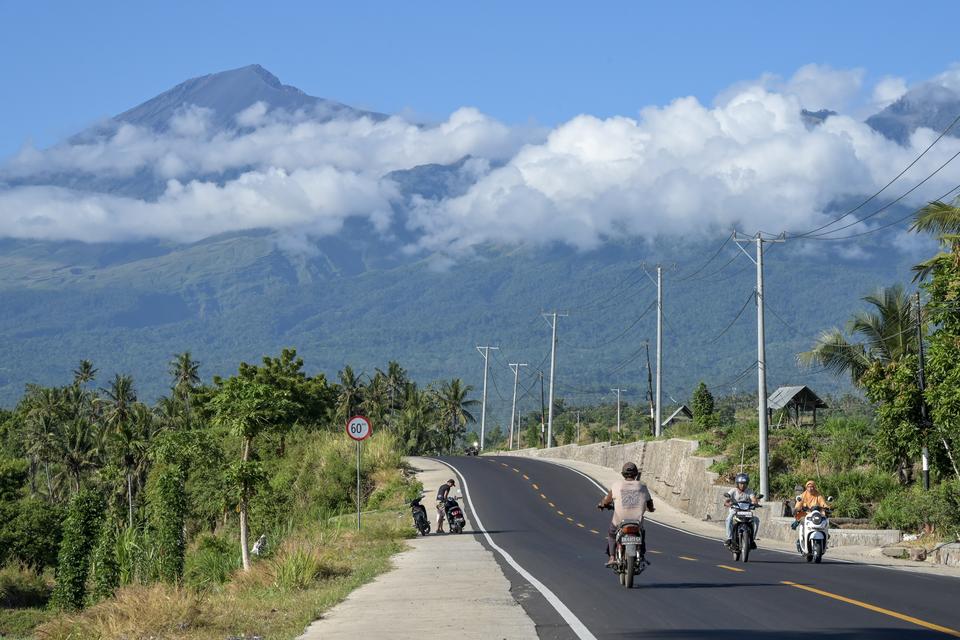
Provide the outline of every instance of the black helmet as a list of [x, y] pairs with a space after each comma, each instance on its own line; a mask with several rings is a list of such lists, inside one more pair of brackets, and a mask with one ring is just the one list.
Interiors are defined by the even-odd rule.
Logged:
[[622, 467], [621, 474], [625, 477], [635, 477], [639, 475], [639, 470], [635, 463], [631, 462], [626, 462]]
[[750, 479], [748, 474], [744, 473], [738, 473], [735, 478], [735, 484], [749, 484]]

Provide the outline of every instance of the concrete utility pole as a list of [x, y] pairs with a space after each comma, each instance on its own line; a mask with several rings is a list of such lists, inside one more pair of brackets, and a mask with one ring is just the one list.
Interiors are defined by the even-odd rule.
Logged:
[[549, 392], [549, 402], [547, 410], [548, 415], [547, 420], [547, 437], [546, 446], [549, 448], [553, 446], [552, 431], [552, 427], [554, 400], [554, 392], [557, 338], [557, 317], [565, 317], [569, 314], [554, 312], [542, 314], [544, 318], [551, 317], [552, 336], [551, 345], [550, 371]]
[[[735, 231], [732, 238], [741, 250], [754, 262], [757, 267], [756, 302], [757, 306], [757, 353], [758, 375], [759, 459], [760, 493], [769, 499], [768, 456], [768, 419], [766, 373], [764, 313], [763, 242], [784, 242], [784, 234], [771, 238], [764, 239], [761, 232], [752, 237], [739, 237]], [[743, 247], [740, 243], [754, 241], [756, 245], [756, 258], [752, 257]]]
[[514, 381], [512, 406], [508, 450], [512, 450], [514, 446], [514, 428], [516, 412], [517, 392], [519, 373], [520, 367], [528, 366], [527, 363], [510, 363], [509, 366], [514, 373], [515, 380]]
[[617, 392], [617, 432], [620, 433], [621, 431], [621, 401], [620, 403], [621, 392], [626, 392], [627, 389], [615, 388], [610, 390]]
[[652, 372], [649, 353], [649, 341], [645, 341], [644, 343], [646, 354], [646, 358], [648, 377], [648, 389], [649, 411], [649, 416], [652, 421], [655, 420], [655, 414], [652, 377]]
[[545, 413], [546, 413], [544, 397], [544, 388], [543, 371], [538, 369], [539, 380], [540, 378], [541, 396], [541, 428], [540, 443], [543, 447], [545, 432]]
[[499, 350], [499, 347], [491, 346], [478, 346], [476, 347], [484, 359], [484, 371], [482, 393], [481, 426], [480, 443], [480, 450], [484, 450], [485, 438], [485, 417], [487, 394], [487, 382], [488, 370], [489, 350]]
[[646, 270], [646, 265], [642, 264], [644, 270], [647, 275], [657, 286], [657, 328], [656, 363], [656, 392], [654, 432], [654, 436], [660, 436], [662, 427], [662, 346], [663, 304], [662, 275], [663, 267], [659, 264], [656, 265], [656, 280]]
[[577, 420], [577, 424], [576, 422], [577, 428], [576, 433], [577, 443], [578, 445], [581, 438], [581, 433], [580, 412], [578, 409], [576, 412]]
[[927, 439], [930, 426], [927, 409], [927, 404], [923, 396], [925, 389], [925, 368], [922, 329], [922, 310], [919, 290], [915, 293], [916, 311], [916, 328], [918, 344], [918, 385], [921, 396], [921, 429], [923, 434], [922, 461], [923, 487], [925, 491], [929, 491], [930, 486], [929, 467], [929, 453], [927, 443]]

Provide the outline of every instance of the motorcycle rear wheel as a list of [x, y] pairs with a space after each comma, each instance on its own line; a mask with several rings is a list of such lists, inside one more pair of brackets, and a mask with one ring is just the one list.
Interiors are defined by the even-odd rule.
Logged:
[[636, 556], [631, 556], [626, 559], [626, 568], [624, 574], [624, 586], [629, 589], [633, 588], [634, 579], [636, 568]]

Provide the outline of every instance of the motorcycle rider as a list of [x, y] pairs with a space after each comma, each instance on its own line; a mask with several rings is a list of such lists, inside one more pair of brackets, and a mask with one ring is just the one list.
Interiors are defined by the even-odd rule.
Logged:
[[[614, 508], [614, 512], [611, 523], [608, 529], [608, 567], [616, 564], [615, 554], [616, 536], [620, 522], [629, 519], [638, 520], [642, 523], [644, 512], [655, 512], [653, 500], [646, 485], [639, 480], [639, 470], [635, 463], [629, 461], [623, 465], [621, 474], [625, 480], [614, 482], [607, 494], [598, 505], [598, 508], [606, 508], [612, 504]], [[645, 533], [641, 526], [641, 549], [644, 549]]]
[[454, 478], [447, 481], [438, 488], [436, 499], [437, 500], [436, 507], [438, 516], [436, 533], [440, 534], [444, 533], [443, 526], [446, 514], [445, 504], [450, 490], [455, 484]]
[[808, 480], [805, 484], [805, 490], [796, 503], [794, 507], [795, 522], [790, 527], [795, 530], [799, 525], [806, 512], [814, 507], [819, 507], [824, 510], [829, 506], [827, 502], [817, 489], [816, 484], [813, 480]]
[[[740, 472], [735, 478], [735, 487], [726, 493], [726, 497], [724, 502], [724, 506], [729, 508], [729, 512], [726, 520], [726, 539], [725, 544], [728, 548], [733, 546], [732, 538], [733, 520], [736, 509], [736, 504], [742, 502], [749, 502], [755, 505], [759, 504], [759, 500], [754, 492], [748, 488], [750, 479], [748, 474]], [[753, 516], [754, 541], [756, 540], [760, 522], [758, 516]], [[756, 548], [755, 541], [751, 545], [752, 550]]]

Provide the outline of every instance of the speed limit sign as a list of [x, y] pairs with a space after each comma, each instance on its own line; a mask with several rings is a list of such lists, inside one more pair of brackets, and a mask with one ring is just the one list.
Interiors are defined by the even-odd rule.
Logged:
[[346, 430], [348, 435], [353, 439], [359, 442], [369, 437], [372, 431], [370, 423], [368, 419], [360, 414], [351, 418], [347, 423]]

